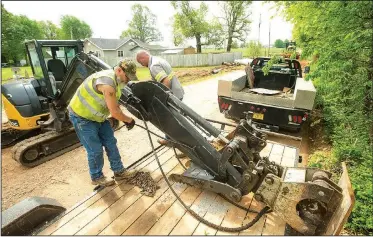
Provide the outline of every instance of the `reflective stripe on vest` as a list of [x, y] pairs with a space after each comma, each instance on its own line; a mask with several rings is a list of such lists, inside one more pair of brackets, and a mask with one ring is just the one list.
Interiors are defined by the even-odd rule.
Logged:
[[93, 81], [94, 80], [87, 81], [89, 80], [85, 81], [84, 82], [84, 87], [87, 91], [89, 95], [93, 97], [96, 101], [96, 102], [100, 103], [101, 106], [105, 107], [106, 105], [105, 101], [104, 99], [99, 97], [94, 90], [93, 92], [92, 90], [89, 86], [88, 83], [92, 83]]
[[155, 80], [158, 81], [165, 76], [167, 76], [165, 77], [169, 80], [171, 80], [175, 74], [173, 71], [168, 75], [163, 71], [159, 72], [155, 77]]
[[115, 76], [114, 71], [110, 70], [105, 70], [94, 74], [87, 78], [85, 80], [79, 87], [70, 102], [70, 106], [75, 113], [80, 116], [87, 119], [99, 122], [103, 122], [110, 114], [108, 109], [103, 95], [96, 92], [93, 87], [93, 82], [95, 79], [103, 76], [111, 78], [117, 86], [116, 91], [116, 98], [119, 99], [121, 95], [121, 87], [117, 84]]
[[77, 96], [82, 104], [84, 104], [89, 111], [94, 115], [103, 118], [101, 119], [105, 119], [106, 117], [106, 115], [101, 113], [97, 111], [92, 107], [91, 106], [85, 99], [81, 94], [80, 91], [77, 91]]

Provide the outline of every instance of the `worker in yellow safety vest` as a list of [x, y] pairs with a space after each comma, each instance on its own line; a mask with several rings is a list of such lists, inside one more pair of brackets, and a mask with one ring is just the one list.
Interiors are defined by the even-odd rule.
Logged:
[[[106, 186], [113, 185], [115, 181], [131, 177], [133, 173], [126, 170], [123, 165], [117, 146], [117, 141], [110, 123], [107, 119], [109, 115], [118, 120], [124, 122], [129, 131], [135, 124], [135, 120], [123, 113], [119, 106], [118, 101], [121, 95], [121, 90], [125, 84], [132, 80], [138, 80], [136, 74], [136, 64], [130, 60], [121, 60], [114, 69], [100, 71], [89, 76], [84, 81], [79, 87], [70, 102], [68, 107], [70, 119], [74, 127], [80, 141], [86, 150], [88, 157], [88, 163], [90, 176], [93, 184]], [[114, 180], [105, 176], [102, 171], [104, 163], [103, 148], [104, 147], [110, 163], [110, 167], [114, 173]]]
[[[147, 51], [139, 51], [136, 56], [136, 60], [144, 67], [148, 67], [151, 75], [152, 79], [163, 84], [170, 89], [170, 90], [179, 100], [183, 100], [184, 95], [184, 91], [182, 85], [173, 71], [169, 63], [165, 60], [161, 58], [154, 56], [150, 55]], [[168, 145], [167, 140], [163, 139], [157, 141], [163, 145]], [[167, 134], [164, 138], [168, 139]]]

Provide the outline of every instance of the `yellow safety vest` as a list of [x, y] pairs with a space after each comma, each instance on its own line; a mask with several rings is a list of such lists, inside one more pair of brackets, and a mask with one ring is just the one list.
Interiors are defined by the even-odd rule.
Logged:
[[113, 70], [105, 70], [93, 74], [84, 80], [84, 81], [79, 87], [71, 100], [69, 105], [72, 110], [78, 115], [82, 117], [92, 121], [101, 122], [105, 121], [110, 114], [109, 110], [102, 94], [97, 93], [93, 87], [93, 82], [96, 78], [103, 77], [107, 77], [112, 78], [116, 86], [116, 97], [119, 101], [121, 94], [121, 89], [116, 80], [115, 74]]

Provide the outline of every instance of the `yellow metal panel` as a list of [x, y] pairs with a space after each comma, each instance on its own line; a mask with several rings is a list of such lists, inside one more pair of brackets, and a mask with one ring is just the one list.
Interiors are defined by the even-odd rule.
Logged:
[[46, 113], [38, 115], [31, 117], [22, 117], [22, 116], [18, 111], [13, 104], [11, 104], [7, 98], [3, 95], [2, 94], [2, 99], [4, 107], [5, 112], [9, 120], [11, 119], [13, 120], [17, 120], [20, 127], [14, 126], [10, 123], [9, 123], [12, 128], [19, 130], [28, 130], [35, 129], [40, 127], [41, 126], [37, 124], [37, 120], [39, 120], [42, 116], [49, 115], [49, 113]]

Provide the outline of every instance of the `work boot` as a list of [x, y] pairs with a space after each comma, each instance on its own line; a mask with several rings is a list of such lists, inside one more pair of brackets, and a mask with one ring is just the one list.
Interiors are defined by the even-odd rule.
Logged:
[[99, 178], [91, 181], [92, 184], [95, 185], [101, 185], [107, 187], [105, 186], [110, 186], [115, 184], [115, 181], [112, 179], [108, 178], [104, 176], [103, 176]]
[[117, 181], [125, 179], [130, 179], [134, 177], [137, 172], [136, 170], [130, 170], [132, 171], [124, 170], [123, 171], [116, 173], [114, 173], [114, 177], [115, 181]]

